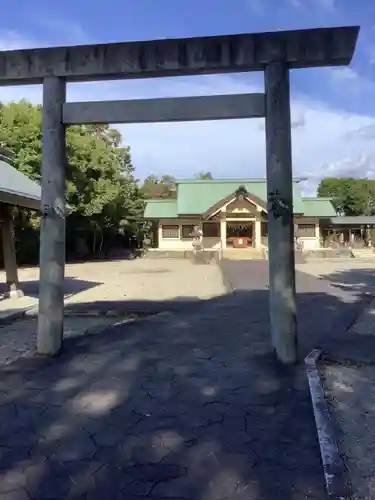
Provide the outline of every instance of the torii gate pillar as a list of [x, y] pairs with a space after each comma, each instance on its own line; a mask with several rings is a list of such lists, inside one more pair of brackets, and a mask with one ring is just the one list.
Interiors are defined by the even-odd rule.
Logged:
[[286, 364], [297, 362], [297, 314], [295, 280], [294, 237], [293, 208], [293, 185], [292, 162], [289, 68], [281, 62], [274, 62], [265, 67], [265, 77], [266, 118], [265, 122], [266, 136], [266, 160], [268, 203], [269, 278], [270, 322], [273, 345], [280, 360]]
[[66, 161], [65, 128], [62, 117], [62, 111], [66, 95], [66, 84], [64, 79], [54, 76], [44, 77], [43, 86], [43, 150], [42, 173], [42, 209], [40, 247], [39, 313], [38, 318], [37, 352], [41, 355], [55, 355], [59, 353], [62, 347], [63, 337], [64, 309], [65, 237], [66, 233], [65, 220], [65, 195]]

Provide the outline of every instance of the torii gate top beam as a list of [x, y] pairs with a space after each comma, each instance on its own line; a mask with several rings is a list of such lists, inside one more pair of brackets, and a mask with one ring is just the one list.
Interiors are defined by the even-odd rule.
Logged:
[[12, 85], [41, 84], [44, 78], [52, 75], [62, 77], [70, 82], [161, 77], [187, 75], [196, 75], [263, 70], [267, 64], [276, 61], [282, 61], [290, 68], [299, 68], [348, 65], [352, 59], [360, 27], [351, 27], [322, 28], [316, 29], [193, 38], [89, 45], [4, 51], [0, 53], [0, 85]]

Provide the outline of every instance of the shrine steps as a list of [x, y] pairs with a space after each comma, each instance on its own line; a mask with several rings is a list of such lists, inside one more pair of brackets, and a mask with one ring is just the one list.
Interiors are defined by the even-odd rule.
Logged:
[[227, 249], [223, 250], [222, 254], [222, 258], [228, 260], [264, 260], [267, 258], [265, 249], [261, 248], [243, 248], [239, 249]]
[[375, 259], [375, 253], [373, 248], [372, 247], [368, 247], [366, 248], [356, 249], [352, 249], [352, 251], [354, 255], [356, 258], [369, 259]]

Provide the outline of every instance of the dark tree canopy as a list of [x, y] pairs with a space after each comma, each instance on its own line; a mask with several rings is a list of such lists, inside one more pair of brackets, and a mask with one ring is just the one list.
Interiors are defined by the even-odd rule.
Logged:
[[[107, 125], [95, 126], [69, 126], [66, 135], [68, 164], [66, 173], [67, 183], [67, 202], [73, 210], [67, 221], [68, 255], [75, 252], [78, 245], [84, 240], [89, 252], [94, 254], [104, 249], [106, 242], [112, 242], [121, 235], [136, 239], [142, 231], [144, 202], [135, 178], [129, 147], [121, 147], [122, 138], [119, 132]], [[0, 146], [10, 151], [12, 155], [12, 162], [15, 167], [36, 181], [40, 181], [42, 156], [42, 117], [40, 105], [35, 106], [23, 100], [17, 103], [0, 104]], [[16, 214], [18, 246], [19, 253], [27, 252], [26, 233], [39, 228], [39, 215], [28, 211], [18, 210]], [[38, 242], [40, 238], [36, 234], [33, 241]]]
[[143, 183], [141, 187], [141, 191], [143, 195], [146, 199], [153, 199], [176, 198], [176, 187], [175, 183], [176, 181], [174, 177], [170, 175], [164, 175], [160, 178], [152, 174], [144, 179]]
[[197, 175], [197, 179], [204, 180], [213, 180], [213, 176], [212, 176], [211, 172], [207, 171], [208, 172], [199, 172]]
[[375, 212], [375, 180], [363, 179], [358, 179], [348, 177], [344, 178], [326, 178], [321, 181], [317, 190], [318, 197], [331, 197], [336, 210], [341, 214], [349, 216], [364, 215], [373, 215]]

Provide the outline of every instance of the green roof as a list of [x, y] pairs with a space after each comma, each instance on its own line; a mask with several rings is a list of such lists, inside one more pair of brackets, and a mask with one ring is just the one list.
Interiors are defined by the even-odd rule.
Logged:
[[[262, 179], [246, 180], [237, 179], [235, 180], [190, 180], [177, 182], [177, 210], [178, 214], [190, 215], [191, 214], [200, 214], [205, 212], [211, 207], [224, 198], [235, 192], [239, 186], [244, 186], [250, 195], [252, 194], [267, 203], [267, 189], [266, 180]], [[303, 208], [302, 200], [298, 182], [293, 182], [294, 209], [294, 213], [303, 213]]]
[[305, 216], [316, 217], [335, 217], [337, 214], [332, 204], [332, 198], [303, 198], [304, 214]]
[[160, 199], [162, 200], [147, 200], [144, 216], [145, 219], [161, 219], [176, 218], [178, 217], [177, 208], [177, 199], [170, 200], [166, 200]]
[[33, 181], [28, 177], [16, 169], [6, 162], [0, 159], [0, 202], [32, 209], [40, 209], [41, 191], [40, 185]]
[[332, 225], [340, 226], [347, 225], [351, 226], [370, 225], [375, 226], [375, 216], [338, 216], [330, 218], [330, 221]]
[[[144, 217], [147, 219], [160, 219], [175, 218], [185, 215], [200, 215], [206, 213], [210, 208], [236, 191], [240, 186], [244, 186], [249, 194], [260, 199], [266, 204], [267, 202], [267, 185], [265, 179], [238, 179], [234, 180], [185, 180], [177, 182], [177, 199], [169, 200], [147, 200]], [[330, 198], [302, 198], [301, 194], [299, 180], [294, 180], [293, 185], [294, 213], [312, 217], [331, 217], [336, 215]]]

